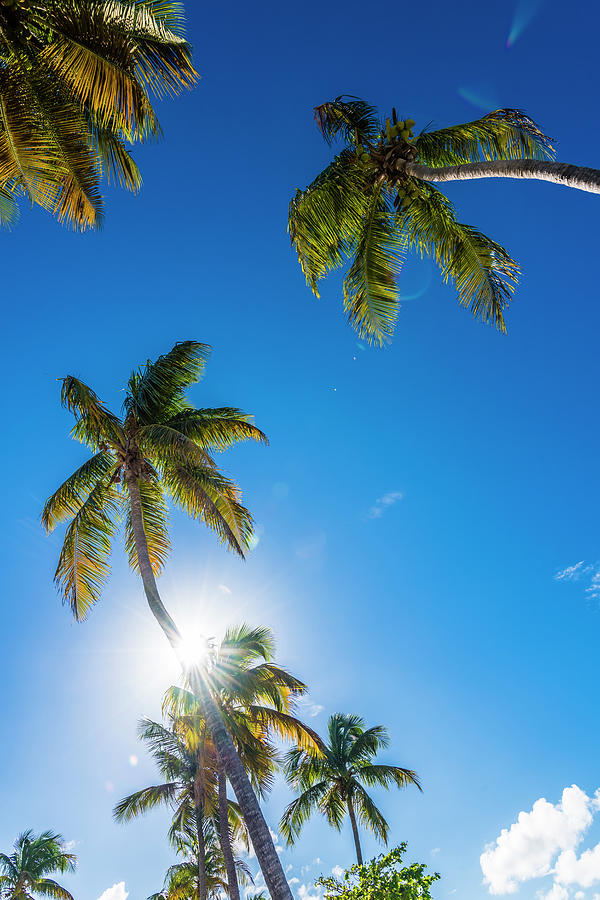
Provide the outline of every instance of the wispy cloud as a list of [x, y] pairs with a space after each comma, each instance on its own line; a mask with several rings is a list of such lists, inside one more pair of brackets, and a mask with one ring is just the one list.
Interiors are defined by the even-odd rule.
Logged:
[[585, 592], [589, 599], [594, 600], [600, 600], [600, 563], [586, 563], [584, 559], [563, 569], [558, 571], [554, 576], [555, 580], [563, 582], [581, 582], [586, 585]]
[[97, 900], [126, 900], [129, 894], [125, 887], [125, 882], [121, 880], [121, 882], [113, 884], [113, 886], [104, 891]]
[[376, 500], [374, 504], [369, 510], [367, 516], [372, 519], [380, 518], [387, 510], [403, 498], [402, 492], [396, 491], [390, 491], [385, 494]]
[[305, 696], [303, 697], [299, 697], [296, 702], [303, 707], [309, 717], [316, 717], [324, 710], [324, 706], [320, 704], [313, 702]]

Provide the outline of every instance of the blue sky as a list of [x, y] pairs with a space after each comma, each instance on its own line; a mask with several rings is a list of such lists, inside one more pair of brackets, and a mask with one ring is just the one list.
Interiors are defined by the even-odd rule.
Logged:
[[[596, 856], [579, 857], [599, 841], [594, 793], [599, 786], [597, 692], [598, 592], [593, 589], [598, 562], [598, 358], [597, 197], [549, 185], [490, 181], [448, 187], [462, 218], [504, 243], [525, 271], [508, 319], [508, 338], [472, 321], [429, 264], [410, 260], [400, 281], [404, 301], [393, 346], [383, 351], [362, 349], [343, 320], [338, 279], [332, 277], [317, 302], [306, 288], [284, 231], [289, 193], [310, 181], [329, 156], [312, 123], [312, 106], [344, 92], [412, 117], [419, 127], [476, 119], [486, 105], [523, 107], [557, 140], [560, 160], [598, 166], [596, 33], [589, 4], [489, 4], [316, 3], [301, 5], [189, 5], [189, 32], [203, 80], [194, 92], [159, 108], [166, 140], [136, 151], [145, 181], [139, 197], [108, 191], [106, 227], [95, 235], [69, 234], [40, 211], [24, 209], [19, 227], [4, 235], [3, 452], [3, 711], [0, 740], [3, 781], [0, 845], [5, 850], [23, 828], [54, 828], [73, 841], [81, 866], [70, 882], [78, 900], [94, 900], [117, 882], [135, 899], [157, 890], [172, 858], [165, 841], [166, 813], [120, 827], [111, 822], [111, 806], [126, 793], [151, 782], [155, 775], [135, 737], [140, 715], [158, 716], [161, 694], [176, 674], [136, 582], [118, 553], [105, 597], [84, 626], [72, 623], [51, 585], [60, 538], [45, 538], [39, 526], [40, 505], [85, 452], [68, 438], [69, 416], [60, 409], [57, 379], [70, 371], [88, 381], [115, 408], [128, 370], [183, 339], [199, 339], [215, 347], [206, 378], [191, 394], [198, 405], [237, 405], [254, 413], [272, 446], [241, 446], [224, 457], [259, 525], [260, 542], [245, 564], [228, 555], [202, 527], [173, 515], [174, 553], [161, 583], [176, 618], [218, 634], [227, 623], [270, 624], [278, 638], [280, 660], [311, 685], [310, 723], [323, 730], [329, 712], [351, 711], [388, 726], [393, 743], [383, 758], [418, 770], [425, 792], [377, 794], [396, 842], [408, 840], [410, 860], [424, 860], [443, 875], [434, 895], [481, 898], [515, 888], [523, 899], [553, 890], [552, 900], [594, 900], [600, 879]], [[295, 848], [282, 854], [301, 900], [312, 895], [314, 878], [354, 859], [350, 831], [336, 834], [314, 819]], [[279, 782], [266, 808], [273, 829], [290, 794]], [[486, 870], [492, 882], [484, 886], [480, 855], [491, 844]], [[379, 848], [365, 835], [367, 854]], [[532, 877], [556, 866], [560, 874]]]

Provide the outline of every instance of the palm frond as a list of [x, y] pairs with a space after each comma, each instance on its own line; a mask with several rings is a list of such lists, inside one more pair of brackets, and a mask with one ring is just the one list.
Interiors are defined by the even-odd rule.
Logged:
[[15, 224], [19, 217], [19, 209], [15, 198], [12, 192], [5, 186], [0, 186], [0, 227], [5, 227], [10, 230], [11, 226]]
[[105, 451], [101, 451], [90, 458], [71, 475], [54, 493], [45, 503], [41, 518], [42, 524], [48, 533], [60, 523], [75, 515], [79, 510], [97, 483], [105, 478], [114, 468], [115, 462], [113, 457]]
[[352, 793], [352, 799], [355, 805], [358, 819], [361, 823], [375, 834], [378, 839], [387, 844], [389, 826], [383, 815], [371, 798], [361, 785], [355, 783]]
[[35, 893], [40, 894], [45, 897], [49, 897], [53, 900], [74, 900], [70, 892], [61, 886], [54, 880], [46, 878], [43, 878], [36, 881], [35, 886]]
[[323, 745], [321, 739], [315, 731], [295, 717], [287, 713], [274, 709], [262, 706], [250, 705], [247, 710], [253, 721], [257, 723], [262, 727], [276, 734], [283, 740], [293, 741], [302, 749], [316, 748], [321, 749]]
[[544, 134], [534, 121], [519, 109], [498, 109], [475, 121], [421, 134], [415, 142], [420, 162], [433, 167], [480, 161], [495, 160], [531, 159], [544, 160], [555, 158], [550, 137]]
[[315, 121], [325, 140], [330, 145], [337, 139], [341, 138], [349, 143], [366, 144], [373, 142], [377, 139], [381, 127], [376, 108], [359, 98], [348, 95], [342, 95], [333, 100], [315, 107], [314, 111]]
[[387, 729], [383, 726], [374, 726], [363, 731], [362, 727], [352, 735], [353, 739], [349, 748], [348, 755], [348, 759], [352, 764], [370, 759], [375, 756], [378, 750], [385, 748], [389, 745], [389, 735]]
[[299, 836], [303, 826], [315, 810], [320, 808], [322, 801], [328, 790], [327, 782], [323, 781], [311, 786], [287, 806], [279, 826], [280, 831], [288, 845], [292, 845]]
[[220, 540], [237, 553], [243, 557], [250, 543], [253, 522], [251, 514], [239, 501], [239, 490], [231, 480], [217, 471], [184, 463], [164, 466], [163, 481], [166, 489], [176, 504], [192, 517], [199, 518], [216, 533]]
[[185, 391], [201, 378], [211, 349], [208, 345], [193, 341], [186, 341], [175, 344], [171, 351], [161, 356], [153, 362], [149, 360], [145, 366], [132, 373], [128, 383], [128, 392], [124, 405], [126, 411], [133, 414], [138, 422], [144, 425], [161, 424], [185, 408]]
[[240, 410], [235, 408], [218, 408], [214, 409], [194, 409], [184, 410], [168, 420], [165, 425], [193, 441], [199, 446], [207, 450], [224, 450], [240, 441], [247, 440], [255, 440], [268, 444], [268, 440], [265, 434], [252, 423], [253, 416], [244, 413]]
[[108, 575], [111, 545], [121, 513], [120, 497], [114, 485], [106, 477], [98, 481], [83, 504], [73, 518], [66, 532], [55, 575], [55, 581], [63, 596], [65, 602], [69, 604], [76, 620], [80, 621], [84, 619], [93, 605], [99, 600], [100, 593]]
[[141, 173], [132, 157], [126, 148], [123, 140], [110, 129], [97, 123], [90, 123], [90, 132], [93, 149], [99, 160], [102, 172], [106, 177], [109, 184], [114, 183], [136, 193], [140, 190], [142, 183]]
[[72, 432], [74, 436], [93, 450], [97, 450], [102, 442], [122, 442], [124, 438], [123, 428], [118, 418], [110, 412], [92, 389], [71, 374], [62, 379], [61, 388], [61, 404], [76, 416], [77, 420]]
[[394, 216], [383, 187], [379, 185], [371, 194], [360, 231], [353, 262], [344, 280], [344, 306], [349, 322], [362, 339], [382, 345], [391, 339], [398, 311], [398, 294], [396, 279], [402, 265], [407, 243], [401, 232], [395, 227]]
[[499, 331], [506, 332], [503, 312], [510, 301], [517, 281], [519, 270], [517, 265], [504, 248], [471, 226], [459, 223], [456, 219], [453, 206], [446, 197], [430, 185], [421, 184], [418, 195], [406, 209], [401, 209], [398, 214], [398, 227], [404, 231], [408, 238], [410, 247], [418, 250], [422, 255], [427, 253], [436, 261], [442, 270], [443, 281], [451, 279], [456, 286], [460, 304], [469, 308], [474, 316], [486, 322], [495, 324]]
[[[138, 484], [145, 536], [152, 569], [155, 575], [160, 574], [167, 560], [171, 547], [169, 538], [168, 517], [168, 512], [161, 485], [154, 480], [139, 480]], [[125, 520], [125, 546], [131, 568], [139, 573], [139, 563], [131, 516], [131, 505], [128, 502]]]
[[361, 765], [357, 772], [357, 777], [369, 786], [376, 786], [389, 787], [393, 784], [399, 788], [403, 788], [413, 785], [422, 790], [417, 773], [412, 770], [395, 766], [380, 764], [375, 764], [371, 765]]
[[127, 796], [117, 803], [113, 811], [113, 816], [117, 822], [125, 822], [145, 813], [149, 810], [161, 805], [168, 805], [173, 801], [179, 787], [177, 783], [166, 783], [148, 787]]
[[359, 233], [368, 207], [369, 189], [365, 177], [364, 167], [358, 163], [355, 154], [350, 151], [343, 151], [304, 191], [298, 190], [290, 203], [288, 218], [288, 232], [307, 282], [314, 294], [319, 297], [317, 282], [331, 271], [341, 266], [352, 251]]

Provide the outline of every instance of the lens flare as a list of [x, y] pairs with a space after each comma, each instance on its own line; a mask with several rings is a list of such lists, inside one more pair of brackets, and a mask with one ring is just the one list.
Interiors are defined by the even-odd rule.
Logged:
[[525, 30], [539, 11], [543, 4], [543, 0], [518, 0], [506, 44], [507, 49], [510, 49]]
[[481, 85], [477, 86], [460, 86], [457, 91], [460, 97], [479, 109], [488, 112], [498, 108], [500, 105], [492, 88], [486, 85]]

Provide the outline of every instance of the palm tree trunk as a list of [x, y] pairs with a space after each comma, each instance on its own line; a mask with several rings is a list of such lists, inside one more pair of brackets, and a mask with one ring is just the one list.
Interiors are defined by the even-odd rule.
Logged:
[[228, 893], [230, 900], [240, 900], [239, 887], [231, 844], [228, 813], [227, 792], [227, 779], [223, 763], [218, 755], [218, 800], [220, 840], [226, 869], [228, 888]]
[[517, 160], [485, 161], [437, 168], [433, 168], [408, 161], [401, 169], [409, 175], [430, 182], [441, 182], [487, 178], [516, 178], [548, 181], [593, 193], [600, 193], [600, 170], [592, 169], [559, 162], [521, 159]]
[[363, 860], [356, 818], [351, 798], [348, 798], [347, 802], [349, 815], [351, 822], [357, 857], [357, 861], [359, 865], [363, 865]]
[[207, 884], [206, 861], [206, 851], [203, 827], [203, 813], [199, 806], [196, 808], [197, 830], [198, 852], [198, 887], [197, 894], [198, 900], [207, 900]]
[[[234, 791], [241, 811], [247, 826], [254, 849], [272, 900], [294, 900], [267, 825], [247, 775], [217, 707], [208, 690], [203, 676], [199, 668], [195, 667], [187, 673], [191, 688], [198, 700], [205, 720]], [[139, 568], [147, 600], [151, 610], [177, 655], [182, 641], [180, 632], [161, 601], [149, 556], [145, 533], [139, 488], [137, 478], [128, 472], [126, 478], [130, 499], [132, 528], [135, 540]]]

